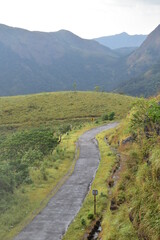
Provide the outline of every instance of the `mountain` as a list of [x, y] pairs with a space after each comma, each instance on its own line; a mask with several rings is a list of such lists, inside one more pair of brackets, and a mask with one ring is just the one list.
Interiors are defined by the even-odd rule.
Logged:
[[121, 57], [129, 56], [130, 54], [134, 52], [137, 48], [138, 47], [123, 47], [125, 48], [120, 48], [114, 49], [115, 54], [116, 53]]
[[156, 64], [160, 59], [160, 25], [152, 32], [151, 32], [147, 38], [141, 46], [132, 54], [128, 57], [127, 61], [128, 71], [137, 75], [140, 73], [142, 73], [149, 69], [152, 65]]
[[73, 84], [75, 81], [77, 85], [77, 89], [82, 90], [94, 89], [95, 85], [105, 86], [105, 90], [109, 91], [114, 88], [114, 72], [112, 66], [116, 64], [119, 58], [119, 57], [115, 52], [93, 40], [86, 40], [79, 37], [68, 31], [64, 30], [49, 33], [39, 32], [33, 32], [22, 29], [10, 27], [0, 24], [0, 95], [12, 95], [43, 92], [48, 91], [69, 90], [73, 89]]
[[128, 93], [126, 94], [135, 95], [141, 95], [148, 96], [156, 94], [160, 91], [160, 25], [153, 31], [152, 31], [142, 45], [127, 58], [126, 63], [126, 75], [128, 80], [127, 80], [123, 83], [121, 83], [121, 85], [118, 89], [118, 91]]
[[128, 80], [120, 84], [120, 85], [116, 91], [117, 92], [125, 93], [129, 95], [136, 96], [142, 96], [147, 97], [151, 96], [156, 95], [160, 92], [160, 62], [156, 64], [149, 68], [149, 70], [145, 72], [145, 73], [136, 77], [132, 78], [128, 81]]
[[[68, 31], [64, 30], [49, 33], [24, 30], [25, 29], [15, 28], [0, 24], [0, 96], [14, 95], [35, 93], [44, 92], [72, 90], [76, 88], [78, 90], [93, 90], [97, 85], [101, 90], [108, 91], [114, 91], [123, 92], [132, 95], [140, 95], [149, 96], [157, 93], [160, 89], [160, 25], [153, 31], [139, 47], [128, 47], [111, 49], [101, 44], [94, 40], [89, 40], [83, 39]], [[121, 34], [127, 37], [126, 33]]]
[[112, 49], [125, 48], [135, 47], [139, 47], [143, 42], [146, 38], [148, 36], [144, 35], [130, 35], [124, 32], [122, 33], [110, 36], [106, 36], [93, 39], [95, 40], [101, 44], [108, 47]]

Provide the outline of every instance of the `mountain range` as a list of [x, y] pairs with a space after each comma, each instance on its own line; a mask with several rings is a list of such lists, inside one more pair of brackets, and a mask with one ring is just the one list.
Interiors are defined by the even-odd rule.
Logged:
[[[95, 40], [91, 40], [83, 39], [68, 31], [62, 30], [55, 32], [46, 33], [42, 32], [33, 32], [19, 28], [15, 28], [0, 24], [0, 95], [2, 96], [52, 91], [73, 90], [73, 86], [76, 82], [76, 90], [93, 90], [98, 85], [101, 90], [122, 92], [133, 95], [137, 95], [142, 94], [146, 96], [156, 93], [159, 82], [160, 44], [160, 25], [147, 37], [141, 45], [137, 47], [140, 43], [137, 41], [136, 45], [132, 46], [131, 48], [126, 45], [121, 48], [115, 49], [111, 49], [101, 44]], [[150, 92], [153, 80], [155, 85]], [[122, 33], [121, 38], [124, 34], [126, 38], [126, 34]], [[138, 89], [141, 85], [141, 90]]]
[[127, 48], [134, 48], [138, 47], [143, 43], [147, 36], [148, 35], [130, 35], [125, 32], [122, 33], [110, 36], [106, 36], [93, 39], [95, 40], [101, 44], [108, 47], [112, 49]]
[[[46, 91], [71, 90], [74, 82], [76, 82], [78, 90], [86, 90], [93, 89], [96, 84], [105, 85], [106, 79], [108, 79], [108, 85], [114, 85], [112, 73], [112, 67], [118, 60], [118, 55], [109, 49], [92, 40], [86, 40], [79, 37], [68, 31], [63, 30], [51, 33], [35, 32], [31, 32], [26, 30], [0, 25], [0, 95], [11, 95], [32, 93], [36, 93]], [[110, 90], [111, 86], [106, 89]]]

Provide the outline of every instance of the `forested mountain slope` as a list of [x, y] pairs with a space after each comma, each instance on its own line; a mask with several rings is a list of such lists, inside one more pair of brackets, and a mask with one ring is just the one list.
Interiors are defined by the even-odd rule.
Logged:
[[57, 32], [50, 33], [38, 32], [31, 32], [26, 30], [0, 25], [0, 95], [13, 95], [48, 91], [67, 90], [72, 90], [75, 82], [79, 90], [94, 89], [95, 85], [104, 86], [106, 90], [111, 90], [114, 85], [114, 76], [112, 66], [117, 62], [118, 58], [117, 54], [108, 48], [101, 45], [95, 41], [82, 39], [79, 37], [68, 31], [64, 30]]
[[160, 88], [160, 34], [160, 24], [153, 32], [152, 31], [142, 45], [131, 54], [126, 60], [126, 64], [125, 77], [127, 76], [127, 78], [124, 82], [119, 85], [118, 91], [126, 93], [132, 95], [136, 95], [141, 96], [139, 95], [148, 96], [155, 95], [159, 92]]

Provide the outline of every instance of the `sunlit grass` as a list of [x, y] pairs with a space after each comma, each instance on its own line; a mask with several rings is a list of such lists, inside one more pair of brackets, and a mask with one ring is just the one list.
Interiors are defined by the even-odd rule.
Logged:
[[114, 94], [110, 93], [84, 92], [57, 92], [53, 93], [46, 93], [42, 94], [21, 96], [9, 97], [0, 97], [0, 127], [9, 126], [15, 127], [26, 126], [38, 125], [43, 124], [55, 124], [66, 121], [75, 122], [73, 121], [78, 121], [82, 122], [84, 119], [89, 120], [93, 117], [94, 118], [100, 117], [102, 114], [106, 113], [115, 112], [117, 119], [121, 119], [125, 117], [132, 104], [135, 100], [135, 98], [122, 95]]

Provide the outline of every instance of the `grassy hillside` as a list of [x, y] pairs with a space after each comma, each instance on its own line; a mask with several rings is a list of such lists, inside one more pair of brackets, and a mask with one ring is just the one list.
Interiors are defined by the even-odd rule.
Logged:
[[121, 95], [96, 92], [64, 92], [60, 93], [42, 93], [44, 94], [0, 98], [0, 217], [0, 239], [10, 239], [29, 221], [43, 208], [48, 200], [58, 189], [57, 184], [61, 185], [73, 170], [77, 138], [86, 130], [99, 124], [104, 124], [108, 118], [115, 115], [115, 119], [120, 119], [124, 118], [136, 98]]
[[10, 97], [0, 97], [0, 128], [9, 126], [14, 128], [19, 127], [27, 126], [48, 125], [52, 124], [56, 125], [61, 122], [68, 122], [85, 121], [91, 120], [92, 116], [94, 119], [101, 117], [101, 115], [114, 111], [117, 119], [122, 119], [126, 115], [132, 104], [134, 100], [134, 98], [116, 94], [109, 93], [93, 92], [59, 92], [55, 93], [44, 93], [35, 95], [31, 95]]
[[[97, 138], [99, 142], [99, 146], [101, 153], [101, 162], [91, 189], [79, 213], [76, 218], [70, 226], [63, 240], [75, 239], [87, 239], [95, 227], [97, 220], [101, 221], [102, 230], [99, 234], [99, 239], [108, 240], [139, 240], [160, 240], [160, 205], [159, 201], [160, 197], [160, 125], [160, 96], [148, 100], [144, 99], [138, 100], [132, 109], [128, 114], [126, 119], [121, 122], [117, 129], [107, 131], [100, 134]], [[98, 189], [99, 193], [97, 200], [97, 215], [93, 216], [93, 202], [92, 189]], [[108, 145], [103, 139], [107, 137]]]
[[119, 129], [107, 135], [109, 143], [114, 147], [117, 148], [121, 156], [121, 168], [118, 182], [112, 191], [112, 194], [110, 200], [114, 205], [114, 209], [109, 206], [103, 217], [102, 226], [103, 229], [102, 234], [102, 238], [107, 240], [111, 239], [114, 240], [121, 239], [126, 240], [130, 239], [151, 240], [160, 240], [160, 205], [159, 201], [160, 197], [160, 143], [160, 109], [159, 102], [160, 98], [159, 95], [156, 99], [144, 100], [143, 99], [137, 102], [125, 121], [119, 126]]

